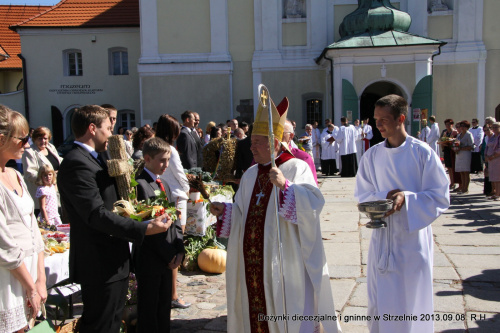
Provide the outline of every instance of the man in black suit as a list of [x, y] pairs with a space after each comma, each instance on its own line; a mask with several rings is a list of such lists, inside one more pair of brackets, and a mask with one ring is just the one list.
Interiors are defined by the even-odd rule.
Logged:
[[195, 117], [192, 111], [187, 111], [183, 112], [181, 116], [183, 123], [179, 137], [177, 139], [177, 149], [179, 153], [182, 165], [184, 169], [188, 169], [197, 167], [198, 151], [198, 144], [194, 136], [197, 133], [193, 133], [194, 128], [195, 124]]
[[195, 118], [194, 126], [194, 130], [192, 131], [193, 137], [194, 137], [197, 144], [197, 166], [202, 169], [203, 163], [203, 151], [204, 141], [199, 135], [198, 130], [200, 121], [200, 117], [198, 113], [197, 112], [193, 112], [193, 114]]
[[[184, 256], [183, 234], [179, 218], [166, 232], [146, 238], [142, 244], [134, 245], [133, 252], [134, 266], [138, 284], [138, 333], [170, 333], [170, 318], [172, 291], [172, 270], [180, 265]], [[137, 177], [137, 200], [156, 199], [156, 190], [165, 191], [166, 197], [171, 199], [170, 189], [165, 181], [159, 177], [168, 167], [171, 151], [167, 142], [159, 138], [151, 138], [144, 143], [143, 150], [145, 165], [143, 172]]]
[[84, 333], [88, 332], [117, 333], [120, 329], [122, 314], [128, 288], [129, 265], [130, 257], [129, 242], [141, 243], [144, 236], [165, 232], [172, 223], [171, 219], [165, 214], [156, 218], [148, 225], [131, 219], [119, 216], [111, 212], [113, 204], [118, 198], [115, 180], [108, 175], [106, 164], [99, 152], [105, 151], [112, 127], [107, 110], [97, 105], [88, 105], [75, 110], [72, 120], [72, 129], [76, 139], [73, 147], [61, 164], [58, 174], [58, 181], [63, 209], [68, 215], [70, 223], [70, 240], [71, 244], [69, 265], [71, 281], [81, 284], [81, 290], [84, 307], [80, 323], [80, 332]]

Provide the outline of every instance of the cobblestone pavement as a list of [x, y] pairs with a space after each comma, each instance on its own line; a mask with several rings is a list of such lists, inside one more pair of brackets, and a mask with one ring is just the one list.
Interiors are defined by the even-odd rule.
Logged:
[[[433, 232], [435, 240], [434, 267], [434, 301], [436, 318], [434, 331], [447, 333], [464, 332], [500, 332], [500, 203], [488, 200], [482, 194], [482, 176], [473, 174], [469, 194], [461, 195], [451, 194], [451, 208], [433, 223]], [[321, 225], [335, 303], [335, 310], [342, 315], [341, 325], [344, 332], [368, 332], [366, 322], [354, 317], [366, 315], [367, 303], [366, 278], [366, 259], [371, 231], [363, 226], [368, 220], [359, 214], [353, 196], [355, 179], [334, 177], [320, 178], [320, 184], [326, 203], [321, 216]], [[180, 272], [178, 276], [178, 288], [184, 300], [193, 304], [189, 309], [173, 309], [171, 326], [174, 333], [205, 333], [226, 332], [227, 309], [226, 305], [225, 274], [216, 275], [199, 272]], [[352, 321], [346, 322], [346, 316], [354, 316]]]

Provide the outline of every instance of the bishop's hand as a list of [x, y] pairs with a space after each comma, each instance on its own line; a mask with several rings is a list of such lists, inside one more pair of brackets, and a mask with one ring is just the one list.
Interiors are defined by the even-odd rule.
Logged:
[[167, 231], [173, 222], [169, 215], [166, 213], [157, 217], [149, 223], [148, 223], [145, 235], [152, 235], [160, 233]]
[[397, 211], [400, 211], [403, 206], [405, 203], [405, 194], [399, 189], [395, 189], [393, 190], [388, 192], [386, 199], [394, 200], [393, 201], [393, 205], [392, 209], [387, 212], [384, 217], [387, 217], [391, 215]]
[[219, 216], [223, 213], [225, 206], [223, 203], [217, 202], [212, 202], [210, 205], [210, 213], [213, 215], [218, 217]]
[[274, 167], [270, 169], [269, 175], [271, 183], [275, 185], [282, 190], [285, 190], [286, 179], [281, 171], [278, 167]]

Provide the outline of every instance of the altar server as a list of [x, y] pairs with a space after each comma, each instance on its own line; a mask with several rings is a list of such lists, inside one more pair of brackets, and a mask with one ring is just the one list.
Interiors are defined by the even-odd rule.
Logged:
[[438, 123], [437, 125], [435, 116], [430, 116], [429, 119], [430, 129], [429, 134], [427, 140], [427, 142], [431, 148], [435, 151], [438, 156], [440, 156], [440, 150], [438, 144], [438, 142], [440, 138], [440, 133]]
[[392, 209], [386, 215], [387, 228], [374, 229], [370, 243], [367, 266], [368, 315], [412, 315], [416, 316], [417, 320], [408, 319], [403, 321], [379, 320], [368, 321], [370, 332], [410, 332], [415, 333], [434, 332], [432, 320], [420, 320], [421, 315], [433, 315], [433, 282], [432, 278], [433, 258], [433, 238], [430, 224], [449, 207], [449, 183], [444, 169], [436, 153], [426, 144], [406, 134], [405, 126], [408, 104], [401, 96], [389, 95], [378, 100], [375, 105], [374, 115], [377, 127], [385, 140], [368, 150], [362, 157], [356, 181], [355, 195], [360, 202], [392, 199], [394, 203]]
[[321, 136], [321, 146], [322, 144], [321, 157], [322, 171], [323, 175], [330, 176], [334, 175], [338, 170], [336, 161], [337, 155], [338, 145], [335, 141], [335, 136], [338, 131], [338, 127], [334, 126], [331, 122]]
[[339, 146], [339, 150], [341, 161], [341, 177], [355, 177], [358, 168], [356, 156], [356, 139], [358, 135], [358, 131], [356, 129], [353, 125], [349, 125], [347, 117], [341, 117], [341, 121], [342, 125], [340, 128], [339, 134], [336, 140]]

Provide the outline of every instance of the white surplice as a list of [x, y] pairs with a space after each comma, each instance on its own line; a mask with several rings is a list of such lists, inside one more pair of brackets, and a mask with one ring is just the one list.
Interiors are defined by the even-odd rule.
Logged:
[[474, 152], [480, 152], [481, 150], [481, 145], [483, 141], [484, 137], [484, 132], [482, 127], [478, 126], [477, 126], [469, 129], [469, 133], [470, 131], [473, 136], [475, 148], [471, 151]]
[[444, 169], [437, 155], [429, 146], [408, 135], [406, 140], [400, 147], [388, 148], [385, 141], [370, 148], [362, 157], [356, 180], [355, 196], [361, 202], [385, 200], [388, 192], [395, 189], [404, 191], [405, 203], [401, 210], [386, 218], [387, 228], [373, 230], [369, 250], [367, 267], [368, 291], [368, 315], [416, 315], [418, 320], [401, 321], [373, 320], [369, 322], [370, 332], [409, 332], [416, 333], [433, 332], [433, 321], [420, 321], [421, 314], [433, 314], [433, 281], [432, 277], [433, 259], [433, 238], [430, 224], [449, 207], [449, 183]]
[[357, 150], [356, 145], [356, 140], [359, 133], [353, 125], [346, 126], [341, 126], [339, 133], [336, 139], [339, 145], [339, 150], [340, 156], [352, 154], [356, 153]]
[[419, 133], [418, 139], [424, 142], [428, 143], [428, 139], [430, 132], [430, 128], [428, 126], [424, 126], [426, 127], [421, 128], [420, 135]]
[[433, 123], [430, 127], [429, 136], [428, 134], [427, 142], [432, 149], [436, 152], [439, 157], [440, 155], [440, 151], [438, 143], [438, 141], [440, 138], [440, 134], [439, 127], [437, 123]]
[[356, 157], [358, 165], [363, 152], [363, 145], [364, 143], [362, 139], [363, 128], [360, 126], [355, 126], [357, 133], [357, 137], [355, 142], [356, 146]]
[[317, 170], [320, 166], [321, 150], [321, 133], [319, 129], [317, 128], [313, 128], [312, 133], [312, 134], [313, 156], [315, 165]]
[[370, 148], [370, 141], [373, 137], [373, 130], [371, 125], [367, 124], [363, 124], [362, 127], [362, 133], [364, 133], [363, 138], [362, 136], [363, 142], [363, 148], [362, 154], [367, 150]]
[[[310, 323], [303, 323], [292, 319], [295, 314], [300, 315], [312, 313], [323, 315], [335, 316], [335, 312], [326, 259], [321, 234], [319, 217], [325, 201], [317, 186], [307, 163], [298, 159], [294, 158], [279, 166], [286, 179], [292, 182], [291, 188], [295, 196], [296, 203], [297, 225], [285, 220], [281, 216], [279, 220], [284, 257], [283, 262], [286, 302], [286, 311], [289, 316], [288, 332], [303, 332], [302, 325], [310, 327]], [[231, 226], [228, 246], [226, 279], [228, 320], [227, 325], [227, 332], [250, 333], [250, 327], [248, 294], [246, 285], [243, 247], [246, 221], [252, 194], [259, 168], [255, 165], [247, 170], [244, 174], [232, 205]], [[267, 315], [283, 315], [282, 291], [279, 277], [278, 244], [275, 217], [275, 201], [270, 199], [267, 209], [264, 230], [264, 283]], [[268, 322], [271, 333], [285, 332], [283, 321]], [[322, 322], [324, 332], [338, 332], [337, 322], [331, 320]]]

